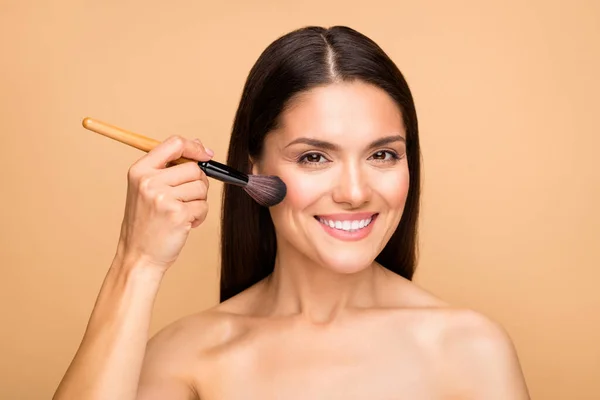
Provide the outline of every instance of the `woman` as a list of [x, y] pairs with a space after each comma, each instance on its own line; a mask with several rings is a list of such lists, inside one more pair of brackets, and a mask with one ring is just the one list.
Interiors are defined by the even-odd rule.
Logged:
[[79, 351], [55, 394], [55, 399], [346, 399], [528, 399], [527, 391], [513, 344], [500, 326], [470, 310], [455, 309], [410, 282], [416, 262], [416, 230], [419, 207], [420, 159], [417, 119], [410, 90], [396, 66], [373, 41], [346, 27], [322, 28], [310, 27], [287, 34], [267, 47], [249, 74], [235, 120], [229, 149], [228, 164], [243, 171], [280, 176], [289, 188], [285, 200], [270, 210], [259, 206], [238, 187], [225, 186], [222, 222], [221, 304], [211, 309], [173, 323], [146, 343], [153, 302], [165, 272], [175, 261], [191, 229], [200, 226], [207, 213], [206, 194], [209, 182], [194, 162], [166, 168], [167, 163], [181, 156], [207, 161], [214, 154], [199, 142], [173, 136], [137, 161], [129, 171], [126, 210], [116, 255], [100, 293]]

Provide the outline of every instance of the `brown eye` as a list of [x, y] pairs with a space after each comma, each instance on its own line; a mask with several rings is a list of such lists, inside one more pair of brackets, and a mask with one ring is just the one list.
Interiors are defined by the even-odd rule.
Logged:
[[311, 162], [319, 162], [321, 156], [317, 154], [310, 154], [306, 156], [306, 161]]
[[380, 151], [373, 154], [373, 158], [379, 160], [385, 160], [386, 156], [386, 152], [382, 151]]
[[327, 160], [323, 155], [322, 155], [318, 153], [309, 153], [304, 155], [299, 159], [299, 163], [304, 164], [322, 164], [328, 161]]
[[375, 153], [368, 159], [371, 159], [380, 162], [390, 163], [394, 163], [401, 158], [396, 152], [383, 150]]

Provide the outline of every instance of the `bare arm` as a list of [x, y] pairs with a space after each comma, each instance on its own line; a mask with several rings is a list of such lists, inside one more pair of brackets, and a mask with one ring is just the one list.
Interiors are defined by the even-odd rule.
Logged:
[[[174, 263], [186, 241], [190, 230], [200, 225], [206, 217], [207, 209], [206, 198], [208, 183], [206, 177], [195, 163], [186, 163], [166, 168], [167, 163], [182, 157], [200, 160], [211, 159], [200, 143], [173, 136], [159, 145], [132, 166], [128, 175], [127, 202], [116, 256], [105, 278], [79, 349], [55, 393], [53, 400], [135, 400], [138, 396], [139, 379], [144, 361], [153, 305], [164, 273]], [[188, 400], [190, 393], [180, 390], [181, 386], [176, 378], [166, 374], [155, 376], [164, 390], [163, 397], [175, 400]]]
[[80, 347], [75, 357], [55, 394], [54, 399], [136, 399], [137, 385], [144, 355], [153, 305], [162, 277], [162, 272], [143, 267], [140, 262], [125, 262], [115, 259], [105, 279]]

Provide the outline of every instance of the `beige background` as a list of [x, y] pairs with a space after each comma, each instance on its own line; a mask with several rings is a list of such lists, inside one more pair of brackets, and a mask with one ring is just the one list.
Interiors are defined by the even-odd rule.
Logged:
[[[0, 165], [1, 169], [0, 390], [1, 399], [49, 399], [78, 345], [99, 288], [114, 251], [123, 210], [127, 168], [141, 153], [81, 128], [82, 117], [91, 116], [162, 140], [173, 133], [200, 138], [216, 151], [216, 160], [225, 160], [230, 128], [245, 77], [261, 51], [279, 35], [303, 25], [349, 25], [372, 37], [392, 56], [408, 79], [417, 101], [424, 158], [424, 188], [420, 263], [416, 282], [451, 302], [483, 311], [503, 324], [515, 340], [534, 399], [600, 399], [600, 211], [600, 169], [593, 159], [600, 150], [599, 108], [600, 78], [600, 3], [594, 0], [556, 1], [375, 1], [361, 2], [310, 0], [283, 3], [274, 1], [230, 2], [173, 1], [162, 2], [0, 1]], [[213, 206], [204, 226], [192, 234], [176, 268], [169, 272], [156, 304], [152, 332], [183, 315], [209, 307], [217, 301], [218, 225], [221, 185], [214, 180], [209, 195]]]

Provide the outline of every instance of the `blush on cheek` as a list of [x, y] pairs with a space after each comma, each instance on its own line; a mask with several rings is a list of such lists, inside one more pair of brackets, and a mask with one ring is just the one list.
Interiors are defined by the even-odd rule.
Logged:
[[391, 174], [382, 176], [373, 183], [377, 191], [391, 207], [400, 207], [405, 201], [408, 193], [409, 185], [409, 173], [402, 173], [400, 174]]
[[304, 173], [291, 173], [282, 177], [287, 186], [287, 193], [285, 202], [295, 209], [302, 209], [312, 204], [326, 193], [331, 190], [331, 179], [326, 177], [325, 174], [322, 176]]
[[303, 229], [297, 225], [299, 213], [315, 203], [330, 190], [331, 182], [323, 178], [315, 179], [314, 175], [309, 174], [298, 171], [293, 172], [279, 171], [278, 175], [285, 183], [287, 187], [287, 193], [285, 199], [280, 203], [271, 209], [271, 216], [278, 232], [285, 236], [294, 237], [298, 237], [298, 229]]

